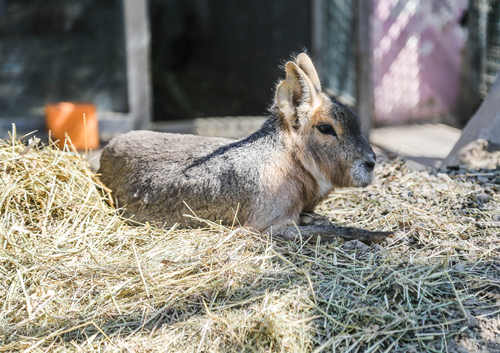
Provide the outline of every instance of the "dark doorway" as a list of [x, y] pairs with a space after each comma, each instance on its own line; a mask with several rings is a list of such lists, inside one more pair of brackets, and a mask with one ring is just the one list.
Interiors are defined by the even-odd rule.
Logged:
[[297, 0], [263, 0], [245, 1], [223, 0], [214, 1], [202, 0], [150, 0], [152, 75], [154, 110], [154, 121], [211, 116], [260, 115], [265, 113], [271, 101], [274, 84], [283, 74], [279, 65], [292, 54], [311, 47], [311, 1]]

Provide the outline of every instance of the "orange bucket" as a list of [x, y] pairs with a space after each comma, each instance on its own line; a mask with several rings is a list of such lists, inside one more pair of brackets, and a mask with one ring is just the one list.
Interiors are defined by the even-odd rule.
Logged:
[[99, 143], [98, 124], [95, 105], [91, 104], [80, 104], [68, 102], [62, 102], [60, 103], [46, 105], [45, 109], [46, 115], [46, 123], [47, 129], [51, 131], [52, 138], [59, 140], [58, 145], [63, 148], [66, 134], [70, 137], [72, 143], [77, 150], [89, 150], [99, 148]]

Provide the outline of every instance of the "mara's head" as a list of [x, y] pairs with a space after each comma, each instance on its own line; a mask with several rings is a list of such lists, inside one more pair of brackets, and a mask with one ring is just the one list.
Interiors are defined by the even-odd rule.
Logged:
[[296, 158], [300, 159], [306, 169], [314, 176], [334, 186], [340, 187], [351, 186], [367, 186], [372, 180], [375, 163], [375, 155], [368, 142], [361, 134], [357, 117], [351, 110], [322, 92], [321, 84], [315, 68], [311, 60], [305, 53], [301, 53], [292, 61], [287, 62], [285, 66], [286, 78], [277, 85], [272, 111], [278, 116], [282, 133], [290, 142], [290, 146], [294, 151]]

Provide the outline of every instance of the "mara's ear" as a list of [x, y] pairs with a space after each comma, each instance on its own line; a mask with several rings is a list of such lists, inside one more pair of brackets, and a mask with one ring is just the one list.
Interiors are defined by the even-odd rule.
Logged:
[[274, 104], [278, 109], [281, 118], [288, 120], [295, 114], [295, 109], [292, 103], [293, 99], [292, 94], [293, 96], [292, 90], [288, 81], [284, 80], [277, 85]]
[[292, 62], [287, 62], [285, 66], [286, 76], [285, 80], [281, 81], [277, 87], [275, 98], [275, 105], [278, 109], [281, 115], [291, 126], [298, 127], [302, 114], [298, 114], [300, 112], [312, 110], [318, 101], [318, 92], [309, 78], [304, 71]]
[[301, 53], [297, 56], [296, 61], [298, 65], [307, 75], [310, 79], [314, 86], [318, 92], [321, 92], [321, 85], [318, 74], [312, 61], [309, 56], [305, 53]]

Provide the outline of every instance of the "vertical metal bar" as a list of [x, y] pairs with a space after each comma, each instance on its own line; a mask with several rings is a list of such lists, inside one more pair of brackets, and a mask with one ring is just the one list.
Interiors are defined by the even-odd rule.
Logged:
[[149, 128], [151, 124], [151, 87], [150, 72], [149, 53], [150, 37], [147, 6], [147, 0], [123, 0], [124, 7], [127, 66], [128, 98], [130, 115], [133, 120], [133, 129], [139, 129]]
[[373, 6], [371, 0], [356, 0], [354, 6], [355, 15], [354, 17], [356, 45], [356, 92], [357, 110], [360, 121], [361, 130], [364, 136], [368, 137], [372, 126], [373, 108], [374, 103], [373, 94], [372, 61], [371, 24], [371, 19]]

